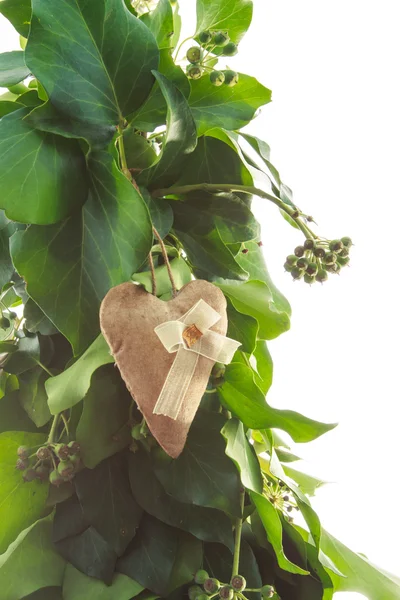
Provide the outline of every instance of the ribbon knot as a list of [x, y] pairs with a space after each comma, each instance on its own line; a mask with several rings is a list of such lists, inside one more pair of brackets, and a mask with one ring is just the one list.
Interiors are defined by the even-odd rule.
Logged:
[[195, 371], [199, 356], [203, 356], [211, 361], [226, 364], [230, 363], [236, 350], [241, 344], [236, 341], [211, 330], [212, 326], [220, 320], [221, 315], [201, 298], [189, 311], [178, 320], [165, 322], [155, 328], [155, 332], [166, 349], [170, 353], [177, 353], [154, 408], [153, 413], [168, 416], [176, 420]]

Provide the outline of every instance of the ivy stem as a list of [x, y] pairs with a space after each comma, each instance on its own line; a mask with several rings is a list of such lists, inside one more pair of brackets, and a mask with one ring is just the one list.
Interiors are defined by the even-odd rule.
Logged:
[[240, 492], [240, 510], [241, 516], [236, 519], [235, 530], [235, 541], [233, 561], [232, 572], [232, 577], [239, 574], [240, 544], [241, 546], [241, 536], [243, 521], [244, 506], [245, 494], [245, 490], [243, 487]]
[[48, 443], [51, 444], [55, 442], [56, 434], [61, 414], [62, 413], [55, 414], [53, 420], [48, 439]]
[[125, 150], [123, 136], [124, 124], [123, 119], [121, 119], [118, 126], [118, 131], [119, 135], [117, 140], [121, 164], [121, 170], [126, 177], [131, 181], [132, 177], [130, 172], [128, 168]]
[[183, 45], [188, 41], [194, 38], [192, 37], [187, 37], [180, 43], [177, 49], [174, 59], [174, 61], [176, 61], [179, 55], [179, 53]]
[[221, 192], [239, 192], [257, 196], [268, 200], [275, 204], [280, 209], [289, 215], [296, 223], [299, 228], [307, 238], [310, 237], [316, 240], [317, 236], [301, 221], [300, 217], [294, 218], [293, 215], [294, 210], [278, 198], [260, 189], [253, 186], [249, 186], [232, 184], [219, 184], [201, 183], [198, 184], [178, 186], [156, 190], [152, 193], [153, 197], [159, 197], [163, 196], [185, 194], [194, 191], [202, 191], [210, 193]]
[[49, 376], [53, 377], [53, 375], [49, 369], [42, 363], [39, 361], [37, 361], [38, 366], [40, 366]]

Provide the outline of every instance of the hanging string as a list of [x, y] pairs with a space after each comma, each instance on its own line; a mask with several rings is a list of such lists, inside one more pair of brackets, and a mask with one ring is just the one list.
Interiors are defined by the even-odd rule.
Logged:
[[167, 269], [172, 288], [172, 294], [174, 298], [177, 294], [177, 290], [170, 263], [167, 251], [164, 243], [156, 228], [153, 225], [153, 232], [159, 243], [161, 248], [162, 253]]
[[152, 291], [152, 295], [156, 296], [157, 291], [157, 287], [155, 271], [153, 259], [151, 252], [150, 252], [148, 257], [150, 268], [151, 273]]

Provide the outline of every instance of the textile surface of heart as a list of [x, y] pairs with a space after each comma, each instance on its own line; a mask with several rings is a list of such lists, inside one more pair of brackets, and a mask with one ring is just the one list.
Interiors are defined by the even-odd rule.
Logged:
[[161, 414], [154, 414], [155, 407], [159, 405], [165, 391], [165, 385], [171, 370], [171, 375], [179, 369], [179, 361], [174, 364], [178, 353], [166, 350], [167, 344], [162, 342], [157, 332], [168, 324], [184, 319], [185, 315], [196, 310], [205, 303], [211, 313], [218, 313], [205, 337], [189, 319], [187, 325], [182, 325], [182, 334], [188, 354], [192, 355], [198, 345], [208, 346], [201, 341], [211, 337], [227, 341], [231, 353], [237, 347], [237, 343], [224, 337], [227, 330], [226, 299], [220, 289], [207, 281], [195, 280], [183, 287], [176, 297], [168, 301], [162, 301], [147, 292], [140, 286], [130, 283], [124, 283], [110, 290], [101, 305], [100, 320], [103, 334], [109, 345], [123, 379], [144, 417], [151, 432], [163, 448], [171, 457], [176, 458], [182, 451], [185, 444], [188, 432], [208, 383], [212, 368], [220, 352], [210, 353], [215, 359], [202, 355], [200, 351], [192, 365], [192, 372], [183, 392], [175, 418]]

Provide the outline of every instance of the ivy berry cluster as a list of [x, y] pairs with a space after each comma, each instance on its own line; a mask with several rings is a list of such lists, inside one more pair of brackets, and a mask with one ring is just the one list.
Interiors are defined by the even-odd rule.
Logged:
[[25, 482], [30, 482], [35, 480], [48, 481], [57, 487], [66, 482], [71, 481], [81, 466], [81, 450], [80, 445], [77, 441], [72, 441], [67, 444], [58, 443], [41, 446], [37, 451], [32, 453], [32, 449], [25, 446], [20, 446], [17, 451], [18, 458], [16, 464], [16, 469], [24, 472], [22, 476]]
[[243, 592], [260, 592], [264, 600], [272, 597], [279, 598], [273, 586], [269, 585], [265, 585], [261, 588], [257, 589], [250, 589], [246, 587], [247, 585], [246, 579], [241, 575], [233, 575], [229, 584], [220, 582], [217, 578], [210, 577], [207, 571], [202, 569], [197, 571], [194, 577], [194, 585], [190, 587], [188, 592], [189, 600], [208, 600], [217, 596], [222, 600], [233, 600], [236, 598], [243, 600], [246, 598]]
[[188, 77], [192, 79], [200, 79], [205, 71], [209, 71], [210, 82], [215, 86], [219, 87], [224, 84], [233, 87], [239, 82], [239, 74], [231, 69], [223, 70], [218, 70], [207, 64], [208, 61], [215, 60], [215, 57], [208, 58], [211, 53], [218, 49], [218, 54], [222, 56], [233, 56], [237, 54], [238, 50], [237, 44], [231, 41], [226, 31], [211, 31], [207, 30], [200, 33], [198, 38], [201, 45], [190, 47], [186, 53], [186, 57], [189, 62], [186, 69]]
[[304, 279], [305, 283], [312, 284], [316, 282], [324, 283], [328, 278], [329, 273], [339, 274], [342, 267], [347, 266], [350, 260], [349, 251], [352, 245], [352, 239], [348, 237], [344, 237], [340, 239], [328, 240], [307, 238], [302, 246], [297, 246], [294, 250], [294, 254], [287, 256], [284, 266], [285, 270], [291, 274], [294, 280]]

